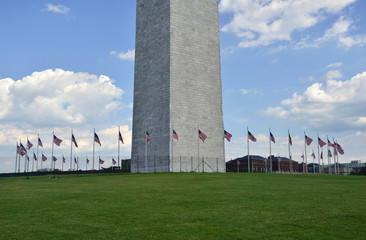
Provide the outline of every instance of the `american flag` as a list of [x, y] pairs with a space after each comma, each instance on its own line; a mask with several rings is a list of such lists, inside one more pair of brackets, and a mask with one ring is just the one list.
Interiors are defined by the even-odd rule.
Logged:
[[328, 157], [332, 157], [332, 154], [330, 150], [328, 150]]
[[63, 155], [63, 163], [67, 162], [66, 161], [65, 157]]
[[326, 145], [327, 144], [318, 137], [318, 143], [320, 147], [322, 147]]
[[43, 146], [42, 142], [40, 138], [38, 138], [38, 145], [43, 148]]
[[72, 135], [72, 141], [75, 145], [75, 147], [78, 147], [78, 145], [75, 138], [73, 134]]
[[323, 152], [321, 152], [320, 160], [321, 159], [323, 159]]
[[270, 140], [274, 143], [275, 143], [275, 139], [272, 133], [270, 131]]
[[33, 158], [36, 162], [37, 160], [37, 155], [36, 157], [35, 153], [33, 153]]
[[100, 158], [99, 157], [99, 162], [100, 164], [104, 164], [105, 161]]
[[258, 141], [257, 140], [250, 132], [249, 130], [248, 133], [248, 139], [254, 142]]
[[26, 153], [27, 152], [26, 149], [22, 144], [23, 143], [20, 143], [19, 152], [20, 150], [19, 154], [22, 156], [24, 156]]
[[305, 141], [308, 146], [312, 143], [313, 139], [312, 139], [309, 137], [305, 135]]
[[328, 138], [328, 146], [333, 147], [335, 146], [330, 142], [330, 141]]
[[146, 138], [146, 142], [149, 142], [150, 140], [150, 136], [148, 132], [149, 131], [146, 131], [145, 138]]
[[89, 164], [90, 160], [88, 159], [86, 159], [87, 164]]
[[172, 135], [174, 139], [178, 140], [178, 136], [175, 130], [173, 128], [173, 135]]
[[334, 148], [334, 156], [337, 156], [338, 155], [337, 150], [338, 149]]
[[54, 135], [53, 136], [53, 141], [57, 146], [61, 146], [60, 145], [62, 141], [62, 140], [58, 138]]
[[124, 143], [120, 130], [119, 132], [119, 141], [123, 142], [122, 143], [123, 145]]
[[54, 155], [53, 157], [53, 160], [54, 162], [58, 160], [57, 159]]
[[116, 163], [117, 162], [113, 159], [115, 158], [112, 158], [112, 164], [115, 165]]
[[335, 148], [336, 147], [338, 152], [342, 155], [344, 154], [344, 151], [342, 147], [336, 142], [335, 144]]
[[227, 141], [231, 142], [229, 141], [231, 141], [232, 134], [228, 132], [225, 130], [224, 131], [224, 138], [228, 140]]
[[33, 145], [28, 139], [27, 141], [27, 145], [28, 151]]
[[94, 142], [98, 143], [101, 147], [101, 143], [97, 134], [97, 133], [94, 132]]
[[304, 161], [304, 154], [302, 154], [301, 157]]
[[314, 153], [314, 151], [311, 156], [315, 159], [316, 157]]
[[78, 158], [74, 157], [74, 163], [77, 164], [77, 159]]
[[47, 158], [43, 153], [42, 155], [42, 161], [46, 161], [47, 159]]
[[198, 132], [199, 136], [199, 140], [200, 139], [204, 142], [207, 137], [204, 133], [199, 130]]
[[290, 135], [291, 134], [288, 134], [289, 139], [289, 143], [292, 147], [292, 139]]

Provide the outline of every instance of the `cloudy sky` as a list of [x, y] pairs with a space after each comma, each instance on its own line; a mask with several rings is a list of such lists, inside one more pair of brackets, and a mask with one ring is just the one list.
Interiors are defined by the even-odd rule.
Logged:
[[[323, 139], [337, 139], [346, 152], [339, 160], [343, 162], [355, 159], [366, 161], [366, 70], [366, 4], [363, 0], [264, 0], [219, 0], [224, 120], [226, 130], [233, 134], [232, 143], [226, 143], [227, 159], [246, 155], [246, 127], [259, 141], [250, 145], [251, 153], [268, 156], [268, 132], [270, 127], [276, 141], [272, 146], [272, 154], [288, 156], [287, 133], [289, 129], [294, 143], [292, 150], [294, 159], [299, 160], [304, 150], [304, 130], [309, 137], [316, 139], [317, 133]], [[16, 142], [20, 139], [26, 143], [27, 136], [35, 145], [38, 133], [44, 144], [43, 154], [51, 155], [52, 132], [63, 141], [60, 147], [55, 148], [55, 156], [70, 156], [70, 133], [72, 128], [80, 146], [72, 151], [81, 158], [92, 154], [93, 132], [94, 127], [102, 143], [102, 147], [96, 146], [96, 154], [104, 156], [109, 163], [117, 154], [117, 136], [119, 125], [125, 141], [121, 149], [121, 156], [130, 156], [133, 94], [135, 23], [135, 0], [86, 1], [1, 0], [0, 8], [0, 172], [13, 172]], [[317, 152], [317, 146], [313, 143], [307, 150]]]

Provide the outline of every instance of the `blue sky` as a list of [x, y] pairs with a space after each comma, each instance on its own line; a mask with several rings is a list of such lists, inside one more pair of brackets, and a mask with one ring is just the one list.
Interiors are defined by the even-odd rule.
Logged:
[[[268, 156], [268, 131], [270, 127], [277, 143], [272, 145], [272, 154], [288, 156], [287, 141], [287, 132], [289, 129], [294, 143], [292, 150], [293, 159], [299, 160], [304, 148], [304, 131], [315, 140], [318, 132], [322, 140], [336, 138], [346, 152], [339, 158], [341, 162], [357, 159], [365, 161], [366, 123], [366, 34], [366, 2], [359, 0], [302, 0], [287, 1], [219, 0], [224, 121], [226, 130], [233, 134], [232, 143], [226, 143], [226, 158], [231, 158], [246, 155], [246, 127], [256, 136], [258, 141], [250, 145], [250, 153]], [[70, 156], [70, 132], [72, 128], [80, 147], [74, 150], [75, 154], [83, 158], [91, 153], [94, 127], [102, 141], [102, 147], [96, 147], [96, 154], [109, 159], [117, 154], [117, 127], [120, 126], [125, 141], [120, 154], [126, 157], [130, 155], [134, 65], [135, 17], [135, 0], [85, 1], [49, 1], [1, 0], [0, 5], [0, 103], [0, 172], [13, 171], [16, 140], [25, 142], [27, 137], [35, 144], [38, 132], [44, 144], [43, 154], [50, 155], [51, 149], [52, 132], [65, 141], [55, 149], [55, 156]], [[308, 147], [308, 155], [313, 150], [317, 153], [317, 147], [314, 143]]]

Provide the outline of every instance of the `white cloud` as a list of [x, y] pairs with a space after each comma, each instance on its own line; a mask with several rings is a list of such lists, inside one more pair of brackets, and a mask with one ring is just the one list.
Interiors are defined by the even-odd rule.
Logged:
[[326, 68], [340, 67], [344, 64], [343, 63], [339, 62], [334, 62], [336, 63], [329, 64]]
[[319, 130], [331, 130], [336, 131], [356, 129], [366, 129], [366, 96], [364, 93], [366, 90], [366, 72], [354, 76], [351, 80], [345, 81], [328, 80], [325, 87], [320, 83], [315, 83], [308, 87], [302, 95], [294, 93], [292, 98], [286, 99], [282, 101], [281, 106], [271, 107], [267, 108], [264, 113], [270, 115], [280, 118], [285, 118], [291, 121], [307, 123], [312, 129]]
[[[307, 29], [316, 25], [326, 18], [328, 14], [336, 14], [356, 0], [325, 0], [321, 1], [315, 0], [296, 0], [292, 1], [270, 0], [265, 1], [245, 0], [221, 0], [219, 7], [222, 13], [232, 13], [233, 17], [231, 21], [222, 27], [222, 31], [233, 33], [242, 39], [238, 46], [243, 47], [253, 47], [262, 45], [266, 46], [278, 41], [283, 41], [292, 42], [292, 33]], [[323, 39], [330, 38], [343, 32], [347, 31], [351, 23], [350, 21], [341, 18], [342, 21], [338, 21], [333, 27], [326, 32]], [[305, 39], [304, 42], [296, 47], [304, 47], [309, 45]], [[315, 46], [314, 42], [311, 46]]]
[[261, 95], [261, 92], [259, 90], [251, 89], [241, 89], [241, 93], [242, 95], [253, 94], [257, 94]]
[[81, 125], [87, 123], [99, 122], [106, 118], [112, 113], [119, 109], [121, 104], [120, 99], [124, 91], [114, 85], [112, 80], [107, 76], [102, 75], [98, 76], [87, 73], [76, 73], [59, 69], [49, 69], [41, 72], [36, 72], [19, 80], [15, 81], [11, 79], [0, 79], [0, 103], [2, 107], [0, 111], [0, 120], [4, 122], [15, 122], [21, 125], [26, 123], [32, 126], [70, 126]]
[[118, 53], [115, 51], [110, 52], [110, 55], [116, 56], [120, 59], [123, 60], [127, 60], [134, 61], [135, 57], [135, 51], [134, 49], [132, 50], [128, 50], [128, 51], [124, 53], [125, 52]]
[[327, 72], [326, 75], [326, 79], [330, 80], [341, 79], [343, 77], [343, 73], [342, 75], [341, 71], [337, 70], [331, 70]]
[[50, 12], [62, 14], [68, 14], [68, 13], [70, 10], [71, 9], [67, 7], [59, 4], [58, 5], [54, 5], [49, 3], [46, 3], [46, 8], [41, 10], [41, 11], [45, 11]]

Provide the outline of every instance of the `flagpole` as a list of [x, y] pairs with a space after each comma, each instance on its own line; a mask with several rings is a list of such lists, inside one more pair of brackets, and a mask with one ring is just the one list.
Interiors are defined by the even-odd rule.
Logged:
[[33, 149], [33, 153], [32, 160], [33, 158], [32, 163], [32, 173], [34, 170], [34, 160], [35, 162], [34, 155], [34, 147]]
[[[26, 172], [26, 164], [27, 164], [27, 160], [26, 157], [25, 157], [25, 159], [24, 159], [24, 172]], [[25, 151], [26, 152], [26, 155], [25, 156], [27, 156], [27, 151]], [[23, 146], [24, 147], [24, 146]], [[25, 150], [26, 150], [26, 149]]]
[[318, 171], [320, 175], [321, 173], [320, 159], [320, 155], [319, 140], [319, 135], [317, 132], [318, 142], [318, 147], [317, 145], [318, 149], [318, 157], [319, 171]]
[[147, 161], [148, 163], [147, 158], [147, 143], [148, 145], [147, 136], [147, 132], [149, 131], [146, 131], [145, 134], [145, 173], [147, 173]]
[[93, 165], [92, 170], [96, 170], [94, 168], [95, 152], [95, 127], [94, 129], [93, 144]]
[[100, 170], [100, 161], [101, 159], [99, 155], [99, 161], [98, 159], [99, 167], [99, 172]]
[[171, 172], [174, 172], [174, 164], [173, 166], [174, 162], [174, 144], [173, 135], [172, 131], [174, 130], [173, 124], [170, 131], [171, 139], [171, 159], [170, 161], [171, 165], [170, 163], [172, 170], [171, 168]]
[[329, 146], [330, 148], [329, 143], [328, 134], [327, 136], [327, 151], [328, 165], [328, 174], [331, 174], [331, 162], [329, 154], [330, 149]]
[[87, 157], [86, 155], [86, 172], [87, 170], [87, 166], [88, 164], [87, 160], [88, 162]]
[[248, 173], [250, 173], [250, 162], [249, 147], [249, 135], [248, 137], [249, 133], [248, 126], [247, 129], [247, 149], [248, 155], [247, 153], [248, 157], [247, 160], [248, 158]]
[[[18, 173], [20, 173], [21, 157], [21, 154], [19, 154], [18, 165]], [[19, 139], [19, 146], [21, 143], [21, 139]]]
[[27, 151], [28, 145], [28, 135], [27, 137], [27, 143], [25, 147], [26, 149], [25, 166], [24, 172], [28, 172], [29, 166], [29, 160], [27, 159], [29, 159]]
[[42, 153], [41, 166], [41, 170], [43, 166], [43, 151], [42, 149]]
[[289, 163], [290, 171], [290, 175], [293, 171], [292, 160], [291, 154], [290, 143], [290, 137], [289, 128], [288, 130], [288, 139], [289, 137], [288, 142], [289, 157]]
[[120, 138], [119, 140], [120, 132], [120, 126], [118, 126], [118, 169], [120, 169]]
[[[337, 154], [337, 174], [340, 175], [339, 166], [340, 168], [339, 163], [339, 154]], [[338, 142], [336, 141], [337, 146], [338, 146]], [[338, 148], [336, 149], [338, 150]], [[338, 152], [338, 153], [339, 153], [340, 152]]]
[[79, 168], [79, 157], [77, 157], [77, 171]]
[[270, 170], [272, 174], [272, 161], [271, 146], [271, 131], [269, 127], [269, 143], [270, 157]]
[[306, 164], [305, 169], [307, 175], [308, 173], [307, 158], [307, 153], [306, 144], [307, 146], [306, 139], [306, 134], [304, 130], [304, 134], [305, 148], [305, 157], [304, 155], [305, 159], [305, 166]]
[[64, 168], [64, 154], [62, 157], [62, 172]]
[[16, 141], [16, 151], [15, 166], [15, 174], [17, 172], [17, 168], [18, 156], [18, 150], [19, 148], [18, 141]]
[[73, 145], [72, 140], [73, 133], [73, 129], [71, 129], [71, 134], [70, 138], [71, 142], [70, 157], [70, 171], [72, 168], [72, 150], [73, 146], [71, 145]]
[[54, 144], [54, 132], [53, 130], [52, 143], [52, 151], [51, 164], [51, 172], [52, 170], [52, 166], [53, 158]]
[[335, 147], [334, 146], [334, 137], [333, 140], [333, 153], [334, 157], [333, 155], [334, 163], [334, 175], [337, 175], [336, 162], [336, 157], [337, 151]]
[[200, 135], [200, 129], [198, 124], [198, 129], [197, 129], [198, 131], [197, 132], [198, 136], [197, 140], [198, 146], [198, 159], [197, 164], [198, 162], [197, 171], [198, 173], [199, 171], [199, 169], [198, 169], [200, 162], [200, 138], [199, 133]]
[[39, 154], [39, 134], [38, 132], [37, 146], [37, 161], [36, 168], [38, 172], [38, 167], [39, 157], [38, 152]]

